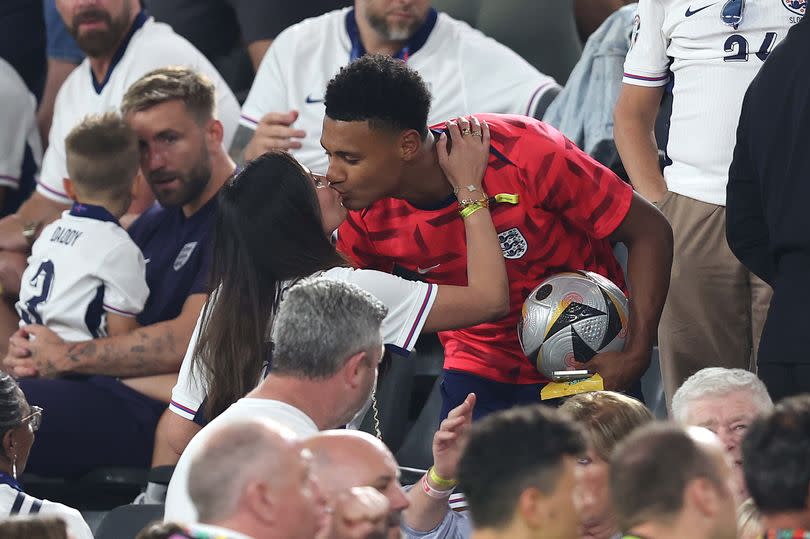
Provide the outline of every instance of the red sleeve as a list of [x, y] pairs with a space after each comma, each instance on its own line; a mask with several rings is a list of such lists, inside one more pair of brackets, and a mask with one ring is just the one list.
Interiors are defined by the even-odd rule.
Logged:
[[629, 209], [633, 194], [632, 187], [623, 181], [611, 171], [593, 159], [554, 129], [539, 122], [532, 122], [528, 127], [531, 136], [521, 138], [521, 145], [530, 143], [531, 147], [524, 146], [522, 154], [533, 156], [522, 165], [527, 171], [528, 191], [535, 197], [535, 201], [551, 212], [561, 214], [566, 221], [597, 239], [605, 238], [614, 232], [624, 219]]
[[385, 261], [377, 252], [373, 244], [369, 239], [368, 230], [360, 212], [350, 211], [345, 222], [338, 228], [336, 248], [348, 258], [357, 268], [374, 269], [390, 272], [390, 268], [385, 268]]

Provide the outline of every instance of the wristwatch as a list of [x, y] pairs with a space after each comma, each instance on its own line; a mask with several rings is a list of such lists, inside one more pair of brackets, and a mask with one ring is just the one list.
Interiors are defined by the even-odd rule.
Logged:
[[40, 221], [31, 221], [23, 223], [23, 227], [22, 234], [25, 239], [29, 245], [32, 245], [36, 237], [37, 232], [40, 225]]

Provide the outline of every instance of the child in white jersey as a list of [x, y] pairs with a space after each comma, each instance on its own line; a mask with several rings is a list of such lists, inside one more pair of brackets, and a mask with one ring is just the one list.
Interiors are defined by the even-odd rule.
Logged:
[[20, 325], [33, 324], [45, 325], [67, 341], [79, 341], [129, 332], [138, 325], [135, 317], [143, 308], [149, 294], [145, 278], [145, 263], [142, 253], [118, 222], [131, 203], [134, 182], [139, 169], [139, 149], [136, 135], [122, 118], [115, 113], [87, 116], [65, 139], [66, 161], [69, 178], [64, 179], [65, 190], [74, 202], [70, 210], [63, 212], [61, 218], [46, 226], [33, 246], [27, 269], [23, 274], [17, 310], [21, 318]]

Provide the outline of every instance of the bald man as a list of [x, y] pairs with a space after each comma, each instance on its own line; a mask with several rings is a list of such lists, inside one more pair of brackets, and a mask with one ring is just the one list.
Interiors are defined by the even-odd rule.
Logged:
[[382, 441], [367, 433], [361, 431], [341, 430], [331, 430], [319, 433], [304, 442], [304, 446], [310, 450], [314, 458], [314, 470], [317, 475], [324, 495], [329, 503], [333, 503], [337, 494], [348, 488], [365, 486], [374, 488], [386, 497], [389, 503], [388, 528], [387, 538], [396, 539], [400, 538], [400, 525], [402, 513], [410, 504], [399, 482], [399, 468], [393, 455]]
[[312, 471], [312, 456], [290, 429], [272, 421], [264, 419], [245, 419], [218, 425], [201, 434], [204, 438], [191, 462], [188, 484], [189, 495], [198, 513], [198, 523], [192, 524], [192, 530], [213, 537], [233, 537], [234, 533], [257, 538], [311, 539], [328, 527], [329, 518], [326, 503]]

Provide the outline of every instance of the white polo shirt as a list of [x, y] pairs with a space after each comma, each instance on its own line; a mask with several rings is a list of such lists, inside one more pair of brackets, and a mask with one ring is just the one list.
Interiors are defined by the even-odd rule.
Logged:
[[0, 57], [0, 128], [0, 186], [17, 189], [20, 182], [26, 145], [30, 147], [37, 164], [40, 163], [42, 151], [36, 116], [37, 105], [35, 97], [27, 88], [23, 80], [12, 66]]
[[[383, 341], [387, 347], [399, 350], [401, 354], [405, 355], [412, 350], [436, 298], [438, 287], [433, 284], [406, 280], [390, 274], [373, 270], [365, 270], [346, 267], [337, 267], [322, 272], [321, 276], [354, 284], [370, 293], [387, 306], [388, 313], [381, 326]], [[178, 376], [178, 382], [173, 389], [169, 409], [187, 420], [193, 420], [207, 394], [207, 385], [200, 375], [199, 368], [192, 369], [196, 344], [199, 336], [202, 317], [201, 313], [193, 333]], [[258, 383], [261, 369], [257, 367], [256, 377]]]
[[[445, 14], [432, 12], [424, 26], [412, 36], [410, 43], [399, 55], [423, 77], [433, 97], [428, 123], [433, 124], [458, 116], [481, 112], [508, 113], [531, 115], [537, 103], [546, 91], [557, 86], [553, 78], [539, 72], [515, 52], [464, 23]], [[300, 149], [292, 151], [296, 158], [314, 171], [325, 172], [328, 160], [319, 142], [325, 110], [323, 100], [327, 83], [340, 69], [364, 51], [358, 49], [359, 37], [356, 33], [353, 8], [346, 8], [305, 20], [288, 28], [276, 38], [260, 64], [250, 92], [242, 108], [241, 124], [253, 130], [264, 113], [299, 110], [299, 116], [293, 127], [304, 130], [307, 134]]]
[[725, 0], [640, 0], [632, 44], [625, 61], [623, 83], [651, 87], [667, 85], [672, 72], [673, 82], [673, 104], [667, 153], [672, 163], [663, 170], [669, 190], [691, 198], [717, 205], [725, 205], [726, 185], [735, 142], [735, 137], [744, 94], [769, 53], [785, 36], [792, 25], [801, 20], [805, 7], [791, 7], [802, 2], [791, 0], [745, 0], [742, 20], [736, 29], [720, 20]]
[[87, 58], [66, 79], [56, 98], [48, 148], [45, 154], [38, 181], [37, 192], [48, 198], [67, 205], [71, 202], [63, 191], [62, 180], [67, 176], [64, 141], [69, 132], [88, 114], [117, 111], [124, 95], [132, 83], [148, 72], [158, 68], [170, 66], [182, 66], [194, 69], [207, 76], [216, 87], [216, 116], [223, 123], [225, 148], [229, 147], [237, 126], [239, 111], [238, 102], [225, 82], [213, 66], [196, 48], [165, 24], [156, 22], [142, 12], [135, 21], [131, 37], [124, 42], [114, 58], [106, 80], [99, 86], [95, 81]]
[[197, 512], [188, 493], [189, 468], [194, 457], [199, 453], [212, 432], [224, 425], [230, 424], [245, 419], [269, 419], [292, 430], [297, 437], [305, 440], [318, 432], [318, 427], [310, 417], [294, 406], [277, 400], [254, 398], [242, 398], [227, 409], [193, 437], [179, 459], [169, 484], [166, 499], [164, 520], [181, 523], [193, 523], [197, 521]]

